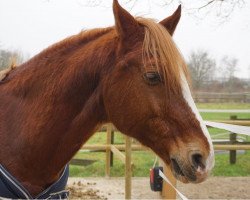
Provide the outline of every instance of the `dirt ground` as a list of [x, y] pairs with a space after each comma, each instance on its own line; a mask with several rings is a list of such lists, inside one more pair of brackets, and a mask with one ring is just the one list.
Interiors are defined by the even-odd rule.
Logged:
[[[178, 183], [178, 188], [187, 198], [192, 199], [250, 199], [250, 177], [212, 177], [203, 183], [199, 184], [186, 184]], [[70, 192], [70, 199], [82, 199], [91, 200], [95, 199], [100, 200], [124, 199], [124, 178], [70, 178], [68, 184], [68, 188]], [[159, 199], [159, 193], [151, 191], [149, 185], [149, 178], [133, 178], [132, 185], [132, 199]]]

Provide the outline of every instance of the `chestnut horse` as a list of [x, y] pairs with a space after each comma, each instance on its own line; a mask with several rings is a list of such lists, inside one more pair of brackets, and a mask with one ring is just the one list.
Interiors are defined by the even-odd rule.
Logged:
[[99, 125], [109, 122], [113, 123], [121, 132], [136, 139], [150, 148], [170, 166], [176, 178], [184, 182], [198, 183], [204, 180], [213, 166], [213, 149], [210, 138], [197, 110], [193, 103], [187, 82], [187, 69], [183, 59], [172, 39], [173, 34], [181, 16], [181, 6], [170, 16], [158, 23], [151, 19], [139, 18], [134, 18], [114, 0], [113, 7], [115, 26], [106, 28], [83, 31], [49, 47], [25, 63], [11, 70], [0, 83], [0, 163], [6, 169], [34, 196], [40, 193], [59, 178], [65, 166], [86, 141], [91, 137]]

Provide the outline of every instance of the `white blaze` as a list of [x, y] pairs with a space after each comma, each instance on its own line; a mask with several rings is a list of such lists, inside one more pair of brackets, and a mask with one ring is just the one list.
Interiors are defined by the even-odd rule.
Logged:
[[206, 162], [206, 170], [210, 170], [213, 168], [214, 164], [214, 151], [211, 138], [207, 128], [196, 106], [192, 97], [190, 89], [185, 76], [184, 73], [181, 73], [181, 77], [182, 83], [181, 82], [182, 92], [183, 96], [190, 107], [195, 115], [197, 119], [200, 123], [200, 126], [202, 130], [208, 141], [210, 148], [210, 153], [208, 158]]

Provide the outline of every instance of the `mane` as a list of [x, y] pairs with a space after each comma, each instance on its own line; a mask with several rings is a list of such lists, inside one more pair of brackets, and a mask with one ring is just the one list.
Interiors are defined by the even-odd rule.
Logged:
[[152, 70], [152, 68], [156, 70], [163, 75], [163, 79], [167, 88], [175, 93], [180, 93], [181, 78], [181, 74], [184, 74], [188, 79], [188, 70], [183, 57], [172, 39], [171, 35], [168, 32], [165, 27], [151, 19], [142, 18], [138, 18], [139, 23], [145, 27], [145, 35], [143, 43], [143, 61], [145, 65], [146, 61], [154, 59], [154, 64], [151, 63], [150, 69], [149, 66], [144, 66], [146, 71]]

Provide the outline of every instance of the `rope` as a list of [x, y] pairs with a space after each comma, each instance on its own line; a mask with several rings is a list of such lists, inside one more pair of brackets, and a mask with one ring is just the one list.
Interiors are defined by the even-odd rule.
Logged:
[[154, 163], [152, 168], [154, 168], [155, 167], [158, 160], [158, 156], [155, 156], [155, 158]]
[[216, 122], [208, 121], [204, 121], [204, 123], [208, 126], [210, 126], [216, 128], [223, 129], [229, 131], [233, 133], [241, 134], [245, 135], [250, 136], [250, 127], [246, 126], [242, 126], [229, 124]]

